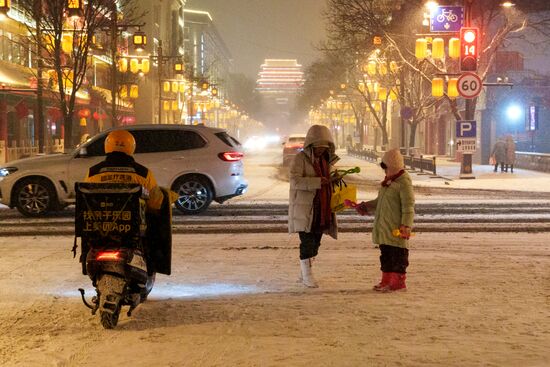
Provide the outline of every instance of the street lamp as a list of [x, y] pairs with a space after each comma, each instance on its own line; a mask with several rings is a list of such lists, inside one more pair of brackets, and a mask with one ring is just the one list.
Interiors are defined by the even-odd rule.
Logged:
[[83, 7], [82, 0], [67, 0], [67, 4], [68, 14], [69, 17], [80, 17], [82, 14]]
[[139, 52], [143, 51], [143, 50], [147, 43], [147, 37], [145, 33], [139, 30], [133, 34], [133, 43], [137, 52], [138, 50]]
[[506, 1], [502, 3], [501, 6], [505, 8], [510, 8], [515, 6], [515, 3], [514, 3], [510, 1]]
[[506, 110], [506, 114], [508, 118], [512, 121], [515, 121], [521, 118], [523, 112], [520, 106], [519, 106], [515, 104], [508, 106], [508, 108]]

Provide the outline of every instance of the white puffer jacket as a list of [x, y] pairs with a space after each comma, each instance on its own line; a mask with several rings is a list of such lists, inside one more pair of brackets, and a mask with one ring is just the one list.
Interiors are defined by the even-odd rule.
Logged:
[[[329, 130], [325, 126], [319, 125], [313, 125], [308, 132], [304, 144], [304, 150], [295, 156], [290, 166], [290, 171], [289, 178], [290, 182], [288, 223], [289, 233], [304, 232], [311, 232], [311, 228], [313, 219], [313, 201], [317, 190], [321, 188], [321, 178], [317, 176], [313, 164], [313, 144], [320, 142], [325, 142], [329, 144], [330, 164], [330, 170], [333, 171], [333, 165], [339, 158], [334, 154], [335, 148], [332, 137]], [[331, 226], [326, 233], [332, 237], [337, 239], [337, 224], [336, 215], [332, 213], [333, 218]]]

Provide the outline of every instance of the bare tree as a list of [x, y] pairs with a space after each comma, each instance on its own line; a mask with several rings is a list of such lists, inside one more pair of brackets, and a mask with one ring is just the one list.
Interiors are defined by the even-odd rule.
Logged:
[[[403, 67], [400, 88], [398, 88], [400, 104], [413, 108], [413, 118], [411, 122], [411, 135], [416, 133], [416, 125], [422, 121], [428, 108], [435, 102], [427, 92], [426, 87], [436, 74], [446, 74], [459, 71], [456, 61], [448, 59], [440, 61], [429, 58], [419, 62], [414, 56], [414, 40], [420, 26], [423, 2], [418, 0], [399, 1], [375, 0], [328, 0], [328, 7], [325, 15], [328, 22], [329, 38], [324, 48], [327, 51], [334, 52], [351, 57], [358, 54], [370, 54], [374, 48], [371, 40], [376, 36], [380, 37], [386, 53], [399, 60]], [[480, 28], [482, 36], [482, 44], [478, 71], [482, 79], [486, 78], [494, 63], [497, 51], [504, 46], [509, 39], [516, 37], [526, 37], [525, 31], [530, 29], [541, 34], [548, 34], [550, 19], [550, 3], [544, 0], [535, 0], [528, 3], [524, 2], [511, 9], [503, 8], [498, 0], [467, 1], [472, 5], [468, 10], [472, 20], [472, 24]], [[473, 119], [477, 100], [471, 100], [466, 103], [465, 117], [460, 115], [457, 100], [450, 98], [445, 96], [456, 119]], [[378, 126], [384, 128], [384, 114]], [[409, 144], [414, 144], [415, 139], [412, 135], [409, 140]]]

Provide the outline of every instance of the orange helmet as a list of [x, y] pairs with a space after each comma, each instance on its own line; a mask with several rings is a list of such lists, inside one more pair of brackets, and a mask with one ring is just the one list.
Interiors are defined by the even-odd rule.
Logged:
[[122, 152], [128, 155], [133, 155], [136, 145], [135, 139], [131, 133], [125, 130], [116, 130], [109, 133], [105, 141], [104, 150], [105, 148], [105, 153], [110, 153], [114, 151]]

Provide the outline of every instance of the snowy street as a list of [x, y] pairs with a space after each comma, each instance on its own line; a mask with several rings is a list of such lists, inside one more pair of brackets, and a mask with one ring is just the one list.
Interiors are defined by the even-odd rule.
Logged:
[[[379, 279], [379, 250], [374, 248], [366, 228], [372, 225], [372, 217], [341, 216], [343, 226], [349, 226], [337, 241], [325, 238], [313, 268], [321, 288], [308, 290], [296, 281], [299, 275], [298, 236], [283, 233], [286, 220], [284, 207], [288, 199], [288, 185], [278, 164], [278, 155], [272, 152], [266, 155], [250, 155], [246, 163], [250, 192], [224, 205], [214, 205], [209, 215], [190, 217], [175, 216], [172, 276], [159, 276], [148, 301], [138, 307], [130, 318], [123, 311], [117, 329], [105, 331], [96, 317], [81, 302], [77, 288], [84, 287], [89, 300], [93, 293], [90, 279], [80, 274], [80, 266], [70, 252], [73, 242], [72, 235], [53, 236], [54, 231], [31, 235], [49, 225], [60, 233], [71, 233], [73, 208], [54, 218], [36, 219], [37, 227], [14, 210], [1, 209], [0, 264], [0, 365], [21, 367], [122, 365], [141, 366], [308, 366], [315, 364], [321, 366], [549, 366], [550, 328], [550, 247], [547, 230], [540, 233], [516, 233], [512, 226], [547, 226], [549, 175], [523, 170], [508, 176], [486, 172], [488, 167], [478, 166], [479, 179], [453, 182], [443, 186], [445, 180], [412, 174], [417, 193], [419, 231], [412, 241], [406, 293], [380, 294], [370, 289]], [[382, 172], [376, 165], [344, 156], [343, 166], [362, 165], [359, 199], [373, 198]], [[204, 228], [214, 222], [238, 232], [239, 228], [269, 226], [271, 232], [181, 234], [195, 222]], [[440, 231], [467, 224], [467, 219], [480, 224], [474, 233], [424, 232], [421, 226], [436, 226]], [[458, 166], [447, 162], [440, 170], [451, 177]], [[482, 202], [489, 206], [483, 211], [474, 206]], [[503, 233], [489, 232], [510, 225]], [[262, 210], [256, 217], [246, 211]], [[243, 212], [233, 211], [240, 205]]]
[[411, 252], [407, 293], [379, 294], [369, 289], [378, 279], [378, 250], [373, 248], [369, 234], [342, 234], [340, 241], [325, 239], [315, 265], [320, 289], [306, 289], [296, 282], [299, 272], [297, 238], [286, 234], [194, 235], [175, 235], [173, 276], [159, 276], [149, 300], [138, 308], [130, 319], [123, 313], [117, 330], [104, 330], [81, 302], [77, 288], [84, 285], [90, 297], [90, 281], [79, 273], [79, 265], [70, 253], [72, 237], [0, 238], [0, 321], [3, 331], [0, 337], [0, 361], [2, 366], [96, 366], [108, 361], [107, 365], [161, 366], [310, 366], [314, 362], [321, 366], [468, 366], [483, 365], [506, 366], [547, 366], [550, 362], [548, 321], [550, 317], [550, 246], [547, 234], [461, 234], [428, 233], [415, 236]]

